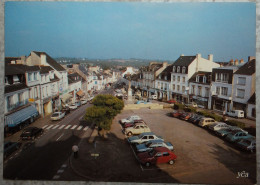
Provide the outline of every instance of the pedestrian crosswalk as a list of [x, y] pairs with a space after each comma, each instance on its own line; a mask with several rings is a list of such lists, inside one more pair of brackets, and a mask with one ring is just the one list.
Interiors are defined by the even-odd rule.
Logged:
[[88, 126], [84, 127], [80, 125], [45, 125], [41, 128], [47, 130], [58, 129], [73, 130], [78, 130], [78, 131], [80, 130], [87, 131], [89, 127]]

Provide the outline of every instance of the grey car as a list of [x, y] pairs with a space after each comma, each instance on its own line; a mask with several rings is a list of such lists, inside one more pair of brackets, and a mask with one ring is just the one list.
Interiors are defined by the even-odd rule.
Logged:
[[152, 140], [145, 143], [136, 145], [137, 152], [144, 152], [152, 150], [153, 148], [160, 147], [164, 147], [168, 148], [168, 149], [173, 151], [173, 145], [169, 142], [164, 142], [164, 141], [160, 139], [158, 140]]

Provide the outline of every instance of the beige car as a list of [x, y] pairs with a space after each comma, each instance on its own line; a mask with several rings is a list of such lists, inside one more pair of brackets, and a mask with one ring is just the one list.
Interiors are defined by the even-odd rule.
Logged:
[[136, 123], [133, 127], [129, 127], [125, 129], [124, 133], [128, 136], [134, 135], [138, 135], [145, 132], [151, 132], [150, 128], [144, 123]]
[[211, 124], [215, 123], [216, 122], [213, 118], [209, 118], [205, 117], [207, 118], [202, 118], [199, 123], [199, 126], [203, 127], [208, 126]]

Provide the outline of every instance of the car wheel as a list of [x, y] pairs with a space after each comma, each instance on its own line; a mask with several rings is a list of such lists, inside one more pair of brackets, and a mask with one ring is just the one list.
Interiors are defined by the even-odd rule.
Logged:
[[147, 167], [149, 167], [151, 164], [148, 162], [146, 162], [145, 165]]
[[174, 164], [174, 160], [170, 160], [169, 163], [171, 165], [173, 165]]
[[128, 132], [127, 135], [130, 136], [132, 135], [132, 132]]

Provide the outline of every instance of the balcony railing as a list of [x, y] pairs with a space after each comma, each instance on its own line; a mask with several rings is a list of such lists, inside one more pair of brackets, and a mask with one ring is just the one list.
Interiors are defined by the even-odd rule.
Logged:
[[7, 110], [10, 111], [20, 107], [28, 104], [29, 102], [27, 98], [26, 100], [18, 102], [14, 104], [11, 104], [7, 106]]

